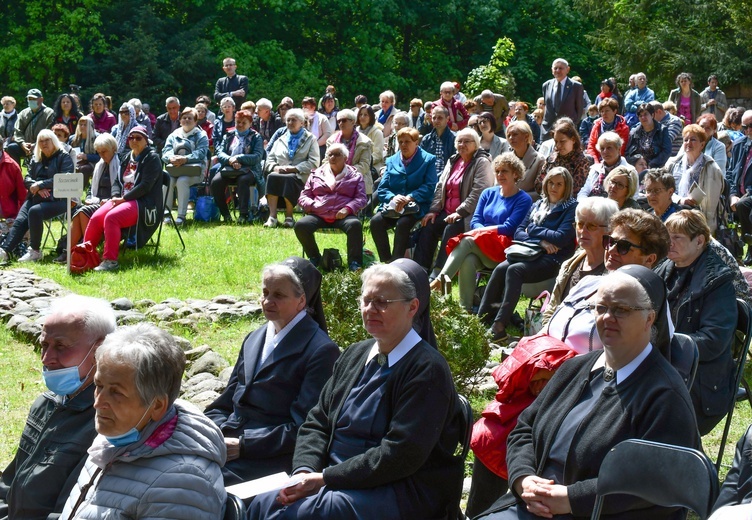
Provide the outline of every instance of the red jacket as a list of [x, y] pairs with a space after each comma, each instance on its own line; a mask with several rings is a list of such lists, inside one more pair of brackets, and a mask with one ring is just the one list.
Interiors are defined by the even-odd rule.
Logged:
[[[598, 139], [603, 132], [602, 129], [603, 118], [598, 118], [594, 123], [591, 132], [586, 153], [594, 158], [596, 163], [601, 163], [601, 156], [596, 147]], [[621, 148], [621, 155], [624, 156], [630, 136], [630, 129], [622, 115], [615, 115], [616, 123], [614, 130], [623, 140], [623, 144]]]
[[493, 376], [499, 388], [494, 401], [489, 404], [473, 427], [471, 446], [476, 457], [490, 470], [504, 479], [508, 478], [506, 461], [507, 445], [507, 437], [516, 425], [520, 413], [530, 405], [535, 399], [529, 388], [533, 376], [541, 369], [556, 371], [564, 361], [575, 356], [575, 352], [564, 343], [548, 335], [542, 333], [535, 336], [522, 338], [509, 357], [504, 360], [493, 372]]
[[[440, 105], [447, 109], [450, 114], [448, 120], [448, 128], [452, 131], [452, 123], [456, 123], [459, 131], [467, 126], [469, 118], [469, 114], [462, 103], [453, 99], [450, 104], [445, 103], [441, 98], [433, 103], [434, 106]], [[501, 125], [501, 122], [497, 123]]]
[[15, 219], [21, 206], [25, 200], [28, 193], [23, 181], [22, 172], [20, 167], [4, 150], [0, 159], [0, 209], [4, 218], [11, 218]]

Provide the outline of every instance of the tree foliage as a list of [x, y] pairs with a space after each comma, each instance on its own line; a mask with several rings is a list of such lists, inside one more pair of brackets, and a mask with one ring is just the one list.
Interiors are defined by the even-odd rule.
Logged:
[[474, 97], [478, 95], [485, 89], [489, 89], [495, 92], [503, 92], [506, 96], [510, 97], [514, 95], [515, 87], [515, 79], [508, 69], [510, 62], [514, 55], [515, 50], [514, 43], [507, 37], [499, 39], [494, 47], [489, 63], [471, 70], [465, 83], [465, 91], [468, 96]]

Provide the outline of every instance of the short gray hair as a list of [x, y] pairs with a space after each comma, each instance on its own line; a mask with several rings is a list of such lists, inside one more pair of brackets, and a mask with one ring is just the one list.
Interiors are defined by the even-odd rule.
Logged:
[[402, 270], [397, 267], [390, 264], [375, 264], [365, 270], [361, 275], [362, 285], [361, 292], [372, 278], [383, 278], [389, 280], [399, 292], [402, 298], [410, 300], [417, 298], [417, 291], [415, 285], [407, 274]]
[[171, 334], [150, 323], [141, 323], [122, 327], [108, 336], [96, 352], [95, 357], [98, 366], [106, 359], [132, 367], [134, 371], [134, 382], [142, 405], [149, 406], [156, 398], [167, 397], [169, 406], [178, 398], [186, 362], [185, 354]]
[[606, 144], [613, 144], [617, 146], [621, 156], [621, 148], [624, 142], [621, 136], [617, 133], [613, 131], [607, 131], [600, 135], [597, 141], [596, 147], [599, 152], [601, 151], [601, 147]]
[[[403, 124], [408, 125], [410, 124], [410, 120], [409, 115], [405, 112], [399, 111], [401, 112], [398, 112], [394, 115], [393, 122], [401, 121]], [[341, 110], [339, 113], [341, 114]]]
[[349, 156], [349, 151], [347, 147], [343, 144], [341, 143], [334, 143], [330, 145], [329, 145], [326, 151], [327, 154], [333, 151], [338, 151], [343, 154], [346, 160]]
[[94, 142], [94, 146], [95, 150], [98, 148], [106, 148], [114, 152], [116, 151], [118, 146], [117, 142], [113, 136], [109, 133], [104, 133], [97, 136]]
[[264, 267], [261, 274], [262, 282], [268, 278], [277, 277], [286, 278], [292, 285], [295, 293], [295, 297], [299, 297], [306, 294], [301, 280], [292, 268], [287, 265], [281, 264], [271, 264]]
[[619, 211], [618, 205], [614, 200], [603, 197], [588, 197], [578, 202], [576, 212], [576, 221], [580, 221], [584, 212], [589, 211], [594, 214], [597, 221], [602, 225], [606, 226], [606, 229], [610, 229], [610, 220], [613, 215]]
[[180, 107], [180, 102], [178, 98], [174, 96], [171, 96], [167, 98], [165, 102], [165, 106], [169, 105], [171, 103], [177, 103]]
[[288, 118], [292, 117], [296, 118], [304, 124], [306, 123], [306, 117], [302, 109], [298, 108], [291, 108], [286, 112], [285, 117], [286, 122]]
[[137, 111], [141, 111], [143, 109], [142, 102], [137, 98], [133, 98], [128, 101], [128, 105], [129, 104], [134, 107]]
[[380, 94], [379, 98], [380, 100], [382, 97], [386, 97], [393, 105], [396, 101], [396, 98], [394, 93], [390, 90], [386, 90]]
[[356, 115], [354, 111], [350, 109], [342, 109], [337, 113], [337, 117], [340, 118], [344, 118], [350, 121], [355, 122], [356, 120]]
[[230, 97], [229, 96], [224, 98], [223, 98], [220, 103], [220, 108], [224, 105], [231, 105], [235, 108], [236, 104], [234, 100]]
[[[49, 315], [54, 315], [62, 317], [68, 317], [82, 321], [82, 326], [87, 336], [94, 341], [102, 340], [116, 329], [116, 319], [114, 311], [108, 302], [98, 298], [71, 294], [54, 300], [51, 305]], [[110, 134], [106, 134], [114, 143], [114, 139]]]
[[451, 88], [453, 92], [457, 93], [456, 92], [456, 89], [453, 82], [449, 81], [446, 81], [441, 84], [440, 89], [441, 90], [449, 89]]
[[479, 149], [481, 145], [480, 138], [479, 134], [471, 128], [467, 127], [460, 130], [456, 133], [455, 142], [455, 148], [457, 142], [461, 136], [471, 137], [476, 146], [476, 149]]
[[569, 67], [569, 64], [567, 60], [563, 58], [556, 58], [552, 63], [552, 67], [558, 63], [562, 64], [566, 67]]
[[265, 108], [272, 109], [273, 106], [271, 101], [269, 99], [265, 98], [260, 98], [256, 103], [257, 110], [259, 108]]

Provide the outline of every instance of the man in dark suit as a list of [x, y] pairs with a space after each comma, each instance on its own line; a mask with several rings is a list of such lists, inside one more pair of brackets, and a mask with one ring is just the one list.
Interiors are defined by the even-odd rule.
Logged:
[[224, 97], [232, 97], [238, 110], [246, 100], [249, 88], [249, 82], [248, 77], [236, 74], [237, 65], [233, 58], [228, 57], [223, 60], [223, 69], [226, 74], [226, 77], [218, 79], [215, 86], [214, 99], [219, 104]]
[[751, 217], [752, 209], [752, 110], [748, 110], [743, 113], [741, 130], [745, 133], [745, 138], [737, 140], [732, 147], [731, 159], [728, 161], [726, 179], [730, 186], [731, 201], [731, 208], [736, 214], [742, 229], [742, 238], [748, 245], [748, 250], [744, 260], [745, 265], [752, 265], [752, 221]]
[[578, 125], [583, 113], [583, 106], [584, 92], [582, 84], [567, 77], [570, 69], [567, 61], [558, 57], [552, 64], [552, 73], [554, 78], [545, 82], [542, 87], [542, 91], [545, 102], [545, 107], [541, 140], [551, 137], [550, 133], [556, 120], [565, 116], [570, 118]]

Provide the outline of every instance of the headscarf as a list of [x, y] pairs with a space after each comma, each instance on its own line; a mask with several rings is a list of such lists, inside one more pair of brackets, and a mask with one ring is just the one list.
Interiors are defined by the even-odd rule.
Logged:
[[127, 142], [131, 129], [139, 125], [137, 124], [135, 110], [132, 105], [124, 103], [121, 107], [121, 111], [125, 107], [127, 107], [130, 115], [130, 119], [127, 125], [124, 124], [122, 118], [118, 115], [117, 135], [116, 137], [118, 144], [117, 153], [121, 153], [126, 150]]
[[426, 272], [421, 266], [411, 259], [401, 258], [392, 262], [391, 264], [406, 273], [415, 286], [417, 297], [419, 301], [419, 307], [417, 312], [413, 319], [413, 327], [426, 342], [438, 349], [436, 337], [432, 325], [430, 317], [430, 286]]
[[294, 156], [300, 142], [304, 135], [305, 128], [301, 128], [297, 133], [293, 133], [288, 130], [288, 139], [289, 159], [292, 160]]
[[292, 256], [282, 261], [281, 265], [287, 266], [293, 270], [300, 280], [303, 286], [306, 297], [306, 305], [309, 310], [309, 315], [318, 323], [320, 328], [327, 333], [326, 321], [323, 309], [321, 294], [320, 290], [322, 277], [321, 273], [316, 269], [310, 261], [296, 256]]
[[649, 268], [635, 264], [631, 264], [620, 267], [616, 272], [621, 272], [635, 278], [645, 290], [650, 298], [651, 304], [656, 313], [656, 317], [653, 326], [655, 330], [652, 340], [652, 344], [656, 348], [663, 354], [666, 359], [670, 361], [670, 346], [673, 329], [671, 325], [667, 311], [667, 294], [664, 280], [657, 274]]

